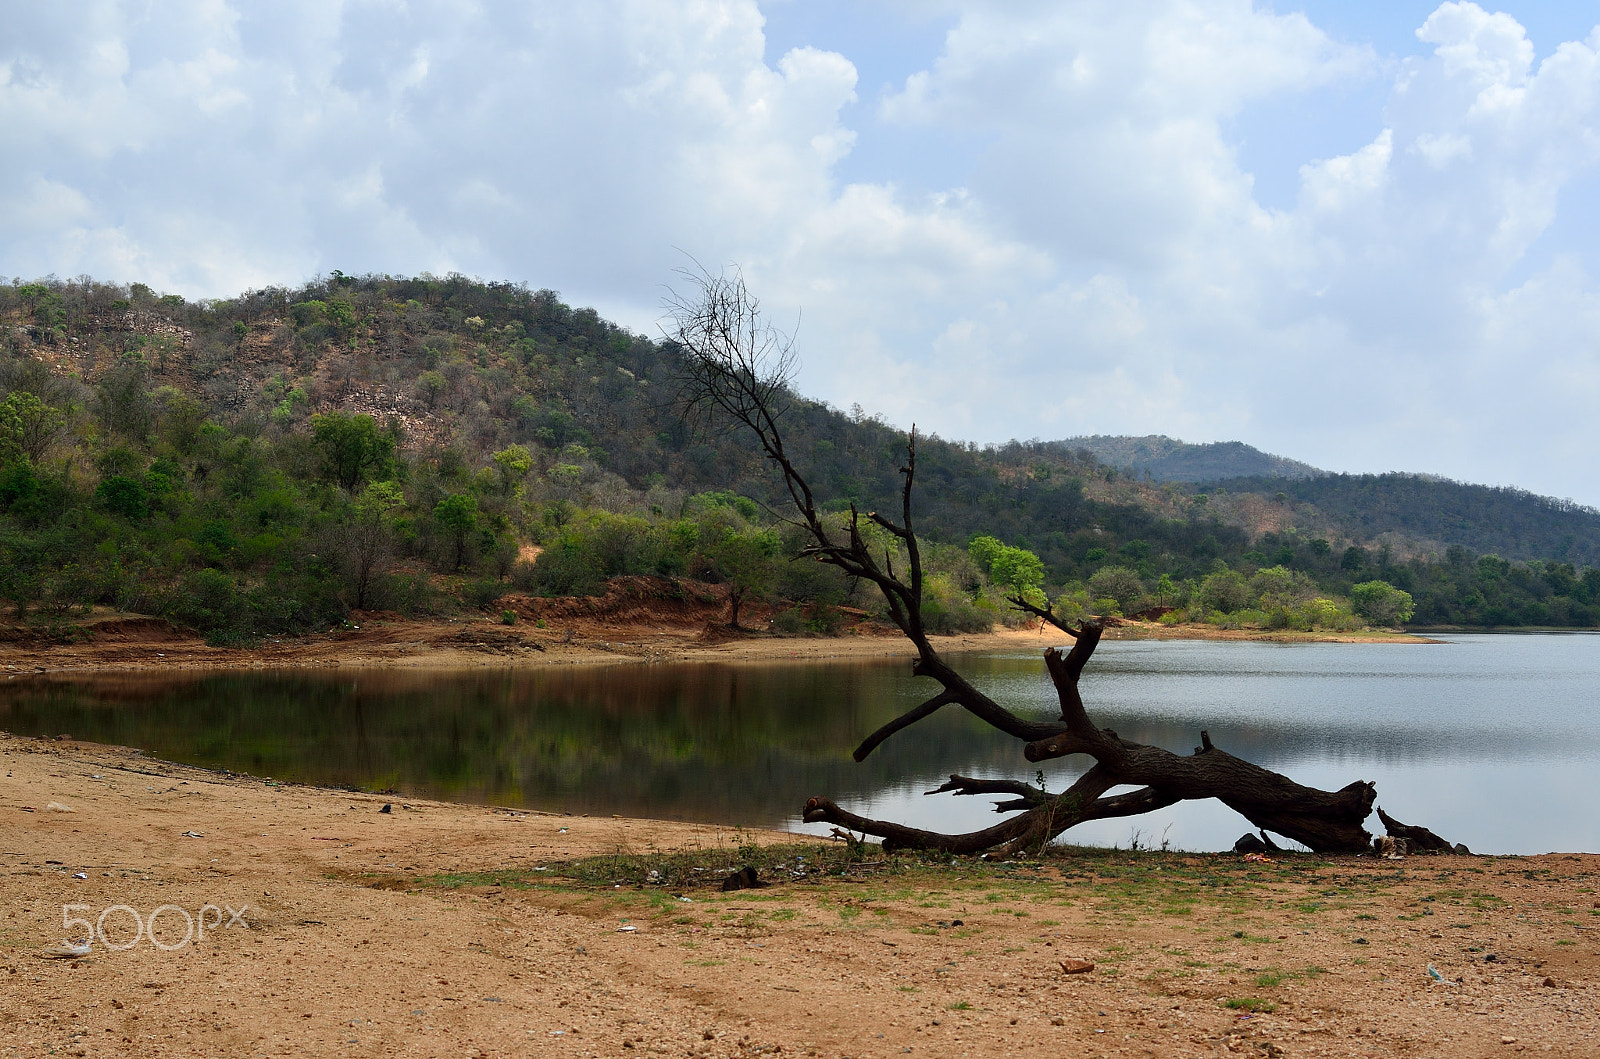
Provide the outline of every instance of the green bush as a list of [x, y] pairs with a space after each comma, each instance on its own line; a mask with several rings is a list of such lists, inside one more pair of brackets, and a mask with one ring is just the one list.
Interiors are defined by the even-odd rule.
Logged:
[[793, 636], [803, 634], [808, 631], [807, 621], [803, 612], [799, 607], [791, 606], [780, 611], [774, 615], [772, 626], [773, 631], [785, 635]]
[[922, 613], [925, 630], [935, 634], [952, 634], [991, 631], [994, 623], [994, 612], [979, 607], [956, 586], [947, 575], [936, 574], [925, 577]]
[[102, 481], [96, 491], [96, 499], [106, 511], [132, 521], [143, 520], [148, 514], [149, 507], [146, 489], [140, 481], [127, 476], [115, 475]]
[[1380, 579], [1354, 585], [1350, 592], [1352, 607], [1356, 614], [1376, 625], [1395, 626], [1410, 620], [1414, 613], [1413, 596]]

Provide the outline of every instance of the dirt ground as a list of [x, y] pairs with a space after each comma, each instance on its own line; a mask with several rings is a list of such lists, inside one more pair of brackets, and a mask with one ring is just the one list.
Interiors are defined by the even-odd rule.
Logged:
[[[1078, 1056], [1495, 1056], [1524, 1051], [1577, 1058], [1600, 1055], [1596, 994], [1599, 856], [1350, 858], [1286, 857], [1265, 865], [1228, 856], [1067, 850], [1038, 862], [923, 861], [825, 843], [769, 853], [768, 888], [725, 893], [715, 884], [765, 843], [794, 842], [796, 836], [640, 820], [542, 815], [286, 785], [157, 762], [125, 749], [3, 736], [0, 748], [0, 1057], [58, 1054], [154, 1056], [1012, 1056], [1029, 1052]], [[86, 954], [60, 948], [89, 932], [64, 917], [102, 925]], [[1062, 961], [1092, 960], [1094, 971], [1066, 975]], [[204, 923], [202, 935], [186, 934], [186, 915]], [[154, 928], [135, 937], [134, 915]]]
[[[640, 579], [619, 579], [605, 598], [546, 600], [510, 596], [499, 603], [516, 616], [513, 625], [483, 617], [415, 620], [384, 613], [354, 615], [347, 626], [297, 638], [267, 638], [253, 647], [210, 647], [201, 636], [158, 618], [102, 610], [59, 628], [0, 623], [0, 672], [59, 672], [317, 667], [460, 668], [514, 665], [599, 664], [686, 661], [768, 661], [911, 656], [912, 648], [897, 630], [858, 618], [833, 637], [779, 636], [767, 632], [764, 611], [752, 608], [754, 630], [735, 632], [726, 626], [726, 604], [718, 599], [664, 600], [657, 595], [640, 595]], [[1248, 639], [1252, 640], [1427, 643], [1427, 639], [1402, 633], [1319, 634], [1273, 633], [1127, 621], [1107, 630], [1106, 639]], [[941, 651], [1033, 650], [1068, 641], [1059, 631], [1035, 627], [931, 638]]]

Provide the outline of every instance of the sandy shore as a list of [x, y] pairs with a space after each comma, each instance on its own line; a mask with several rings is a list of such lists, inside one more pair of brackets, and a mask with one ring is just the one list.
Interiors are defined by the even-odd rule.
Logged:
[[[735, 634], [713, 625], [673, 621], [669, 616], [631, 615], [629, 620], [577, 619], [542, 628], [527, 622], [507, 625], [485, 619], [416, 621], [392, 616], [358, 617], [349, 628], [297, 638], [270, 638], [251, 648], [211, 647], [199, 636], [157, 618], [99, 612], [64, 636], [33, 628], [11, 626], [0, 630], [0, 670], [13, 673], [316, 667], [457, 668], [504, 666], [713, 661], [762, 662], [848, 658], [911, 657], [912, 649], [898, 632], [865, 625], [851, 634], [826, 638], [782, 637], [759, 633]], [[1319, 642], [1427, 643], [1436, 641], [1401, 633], [1319, 634], [1222, 630], [1206, 626], [1164, 626], [1148, 623], [1130, 623], [1107, 630], [1107, 639], [1196, 639]], [[1034, 628], [932, 638], [941, 651], [1039, 650], [1071, 641], [1057, 630]]]
[[[1520, 1051], [1571, 1057], [1600, 1055], [1596, 994], [1599, 856], [1351, 858], [1292, 857], [1261, 865], [1230, 855], [1067, 853], [1036, 863], [997, 865], [871, 856], [842, 876], [779, 874], [772, 888], [723, 894], [715, 885], [746, 843], [793, 841], [793, 836], [654, 821], [541, 815], [284, 785], [151, 761], [131, 750], [0, 736], [0, 1056], [70, 1055], [633, 1056], [1012, 1056], [1027, 1053], [1122, 1056], [1488, 1056]], [[707, 865], [703, 887], [616, 884], [608, 873], [567, 879], [562, 864], [621, 852], [643, 867], [687, 849]], [[85, 932], [62, 917], [103, 920], [107, 941], [124, 944], [155, 909], [158, 941], [59, 958], [50, 949]], [[185, 942], [185, 917], [204, 914], [207, 932]], [[1096, 963], [1088, 974], [1063, 974], [1067, 958]]]

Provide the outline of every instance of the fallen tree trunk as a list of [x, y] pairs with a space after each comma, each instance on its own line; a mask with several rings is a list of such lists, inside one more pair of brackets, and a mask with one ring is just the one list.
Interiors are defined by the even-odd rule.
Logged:
[[1470, 854], [1470, 850], [1463, 844], [1452, 844], [1425, 827], [1405, 824], [1389, 816], [1380, 806], [1377, 810], [1380, 820], [1384, 825], [1388, 836], [1405, 840], [1409, 851]]
[[[944, 835], [858, 816], [819, 796], [806, 802], [805, 821], [826, 822], [883, 838], [886, 848], [928, 848], [953, 853], [971, 853], [996, 848], [1009, 855], [1045, 843], [1071, 827], [1090, 820], [1143, 814], [1188, 799], [1217, 798], [1260, 828], [1291, 838], [1318, 852], [1360, 852], [1369, 848], [1371, 836], [1361, 825], [1371, 811], [1376, 794], [1374, 785], [1359, 780], [1333, 793], [1310, 788], [1214, 747], [1205, 731], [1192, 757], [1122, 739], [1113, 730], [1096, 728], [1089, 719], [1077, 687], [1084, 668], [1099, 641], [1102, 627], [1090, 621], [1075, 631], [1077, 641], [1069, 653], [1046, 650], [1045, 661], [1062, 706], [1061, 724], [1042, 724], [1016, 718], [962, 682], [876, 732], [857, 750], [858, 761], [891, 734], [949, 703], [957, 703], [1028, 742], [1023, 753], [1033, 762], [1082, 753], [1097, 761], [1068, 791], [1055, 795], [1016, 781], [978, 780], [956, 776], [932, 793], [1016, 795], [1015, 799], [997, 804], [997, 812], [1021, 811], [1021, 815], [990, 828], [961, 835]], [[1137, 785], [1140, 790], [1107, 798], [1104, 792], [1121, 785]]]
[[[914, 427], [907, 442], [899, 521], [875, 512], [861, 514], [852, 503], [846, 520], [820, 514], [812, 488], [787, 453], [779, 425], [789, 400], [788, 381], [794, 367], [790, 339], [766, 323], [739, 275], [684, 272], [698, 290], [692, 300], [671, 296], [676, 342], [683, 356], [679, 395], [685, 414], [722, 417], [751, 430], [789, 495], [798, 527], [812, 540], [798, 555], [831, 565], [880, 589], [890, 617], [918, 652], [912, 673], [933, 679], [942, 688], [928, 700], [869, 735], [854, 752], [858, 762], [897, 733], [953, 704], [1024, 743], [1024, 757], [1035, 762], [1082, 753], [1096, 762], [1068, 790], [1056, 795], [1023, 783], [954, 776], [934, 793], [1008, 795], [996, 811], [1018, 815], [981, 831], [948, 835], [862, 817], [819, 795], [806, 801], [804, 820], [825, 822], [883, 839], [886, 849], [928, 849], [960, 854], [996, 850], [1009, 854], [1042, 846], [1065, 830], [1089, 820], [1138, 815], [1188, 799], [1217, 798], [1261, 829], [1289, 837], [1318, 852], [1365, 852], [1371, 837], [1362, 826], [1375, 801], [1374, 785], [1358, 780], [1334, 792], [1313, 789], [1214, 747], [1206, 731], [1189, 757], [1130, 741], [1091, 724], [1077, 686], [1101, 636], [1102, 624], [1091, 620], [1073, 629], [1045, 606], [1041, 608], [1018, 596], [1011, 603], [1053, 625], [1075, 639], [1070, 651], [1047, 650], [1044, 659], [1062, 705], [1059, 723], [1019, 718], [974, 687], [939, 655], [928, 638], [923, 619], [923, 566], [912, 518], [917, 439]], [[868, 547], [867, 523], [888, 534], [889, 547]], [[1125, 784], [1140, 789], [1109, 797], [1106, 792]]]

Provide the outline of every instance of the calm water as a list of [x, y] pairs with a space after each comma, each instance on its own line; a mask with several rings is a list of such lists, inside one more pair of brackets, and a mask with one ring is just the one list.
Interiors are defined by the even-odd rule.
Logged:
[[[414, 795], [537, 808], [796, 827], [798, 809], [810, 794], [826, 794], [855, 810], [946, 831], [979, 828], [998, 821], [987, 799], [921, 795], [951, 773], [1033, 778], [1019, 745], [951, 708], [895, 738], [859, 766], [848, 755], [862, 736], [930, 694], [931, 683], [910, 676], [906, 662], [757, 665], [696, 665], [455, 673], [375, 672], [121, 676], [80, 683], [18, 679], [0, 684], [0, 730], [133, 745], [161, 757], [310, 783], [396, 789]], [[1130, 738], [1188, 753], [1205, 727], [1218, 746], [1324, 789], [1373, 779], [1385, 810], [1484, 852], [1600, 851], [1600, 635], [1457, 635], [1439, 646], [1114, 641], [1100, 646], [1085, 677], [1084, 697], [1095, 720]], [[1093, 823], [1068, 833], [1077, 842], [1127, 845], [1132, 839], [1190, 849], [1225, 848], [1249, 825], [1225, 806], [1191, 802], [1136, 819]], [[1018, 712], [1055, 716], [1055, 695], [1037, 654], [966, 656], [960, 664], [977, 684]], [[1086, 764], [1075, 759], [1046, 767], [1049, 789], [1063, 789]]]

